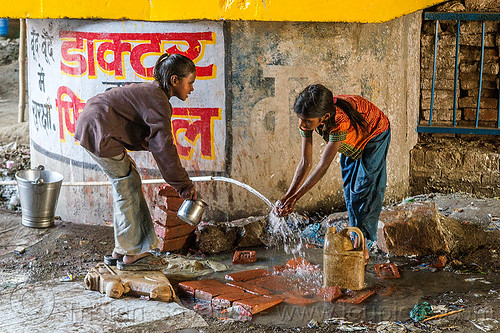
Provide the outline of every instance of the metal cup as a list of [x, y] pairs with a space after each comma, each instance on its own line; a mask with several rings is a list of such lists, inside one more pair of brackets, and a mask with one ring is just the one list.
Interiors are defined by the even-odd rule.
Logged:
[[182, 204], [178, 211], [177, 216], [183, 221], [191, 225], [197, 225], [201, 220], [204, 210], [207, 205], [204, 201], [200, 199], [194, 200], [186, 199]]

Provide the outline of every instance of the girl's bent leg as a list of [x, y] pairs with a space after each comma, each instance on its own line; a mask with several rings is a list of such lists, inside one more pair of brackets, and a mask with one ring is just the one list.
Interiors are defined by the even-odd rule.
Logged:
[[142, 191], [142, 186], [140, 176], [136, 169], [135, 164], [126, 152], [121, 155], [110, 158], [103, 158], [90, 154], [108, 177], [112, 185], [113, 203], [114, 214], [113, 219], [114, 225], [115, 247], [114, 252], [125, 255], [135, 255], [144, 253], [158, 247], [158, 239], [155, 233], [153, 224], [149, 210]]
[[366, 146], [361, 158], [354, 160], [343, 155], [341, 157], [342, 176], [344, 184], [344, 193], [348, 212], [351, 225], [359, 228], [368, 240], [376, 241], [377, 237], [377, 233], [378, 221], [382, 207], [385, 192], [387, 175], [386, 174], [386, 158], [390, 140], [390, 129], [371, 140]]

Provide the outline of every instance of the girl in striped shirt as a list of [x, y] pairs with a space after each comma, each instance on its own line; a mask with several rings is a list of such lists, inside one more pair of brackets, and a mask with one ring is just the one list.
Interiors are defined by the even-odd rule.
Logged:
[[[382, 206], [386, 185], [386, 158], [390, 141], [390, 124], [387, 116], [372, 103], [360, 96], [352, 95], [343, 95], [333, 96], [332, 92], [323, 85], [315, 84], [307, 87], [300, 93], [295, 102], [294, 110], [299, 119], [299, 130], [302, 137], [302, 158], [297, 168], [292, 182], [287, 192], [279, 201], [277, 208], [278, 215], [283, 216], [291, 213], [297, 201], [306, 193], [323, 177], [337, 153], [341, 153], [340, 163], [345, 201], [351, 226], [359, 227], [368, 241], [376, 241], [378, 221]], [[320, 160], [312, 173], [308, 176], [312, 166], [312, 131], [317, 132], [327, 143]], [[365, 248], [365, 258], [368, 259], [368, 252]]]

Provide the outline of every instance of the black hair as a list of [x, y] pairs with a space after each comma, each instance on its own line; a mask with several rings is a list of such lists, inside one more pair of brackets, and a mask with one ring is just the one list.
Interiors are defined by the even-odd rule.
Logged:
[[339, 98], [334, 98], [332, 92], [324, 86], [320, 84], [313, 84], [306, 87], [297, 97], [294, 106], [294, 110], [297, 115], [306, 118], [321, 118], [327, 113], [331, 114], [331, 120], [334, 125], [335, 123], [335, 106], [337, 106], [344, 111], [350, 120], [357, 134], [360, 128], [365, 130], [369, 126], [363, 117], [350, 103], [343, 99]]
[[179, 54], [171, 54], [165, 53], [159, 57], [154, 67], [153, 78], [159, 82], [162, 89], [166, 92], [169, 90], [170, 80], [173, 75], [177, 75], [178, 78], [181, 79], [190, 75], [191, 73], [196, 72], [196, 67], [193, 61], [189, 58], [183, 55]]

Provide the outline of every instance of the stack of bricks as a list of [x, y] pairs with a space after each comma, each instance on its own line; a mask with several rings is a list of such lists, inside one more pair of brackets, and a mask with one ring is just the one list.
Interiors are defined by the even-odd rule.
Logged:
[[[457, 107], [456, 120], [458, 126], [475, 126], [476, 112], [479, 90], [482, 26], [482, 21], [461, 21], [459, 47], [457, 91]], [[454, 87], [457, 25], [457, 21], [439, 21], [438, 28], [439, 35], [436, 65], [436, 74], [434, 98], [432, 124], [440, 126], [453, 126]], [[479, 114], [479, 126], [490, 127], [496, 127], [498, 99], [498, 86], [500, 35], [499, 22], [485, 21], [484, 59], [480, 107]], [[429, 125], [434, 56], [435, 34], [435, 21], [424, 21], [421, 38], [421, 106], [420, 125]], [[473, 11], [463, 7], [459, 11]]]
[[180, 198], [174, 188], [167, 184], [158, 187], [155, 200], [156, 205], [154, 211], [153, 220], [155, 231], [160, 240], [160, 244], [159, 248], [161, 252], [166, 252], [178, 250], [185, 248], [189, 244], [192, 234], [196, 227], [190, 225], [178, 218], [177, 212], [185, 199]]

